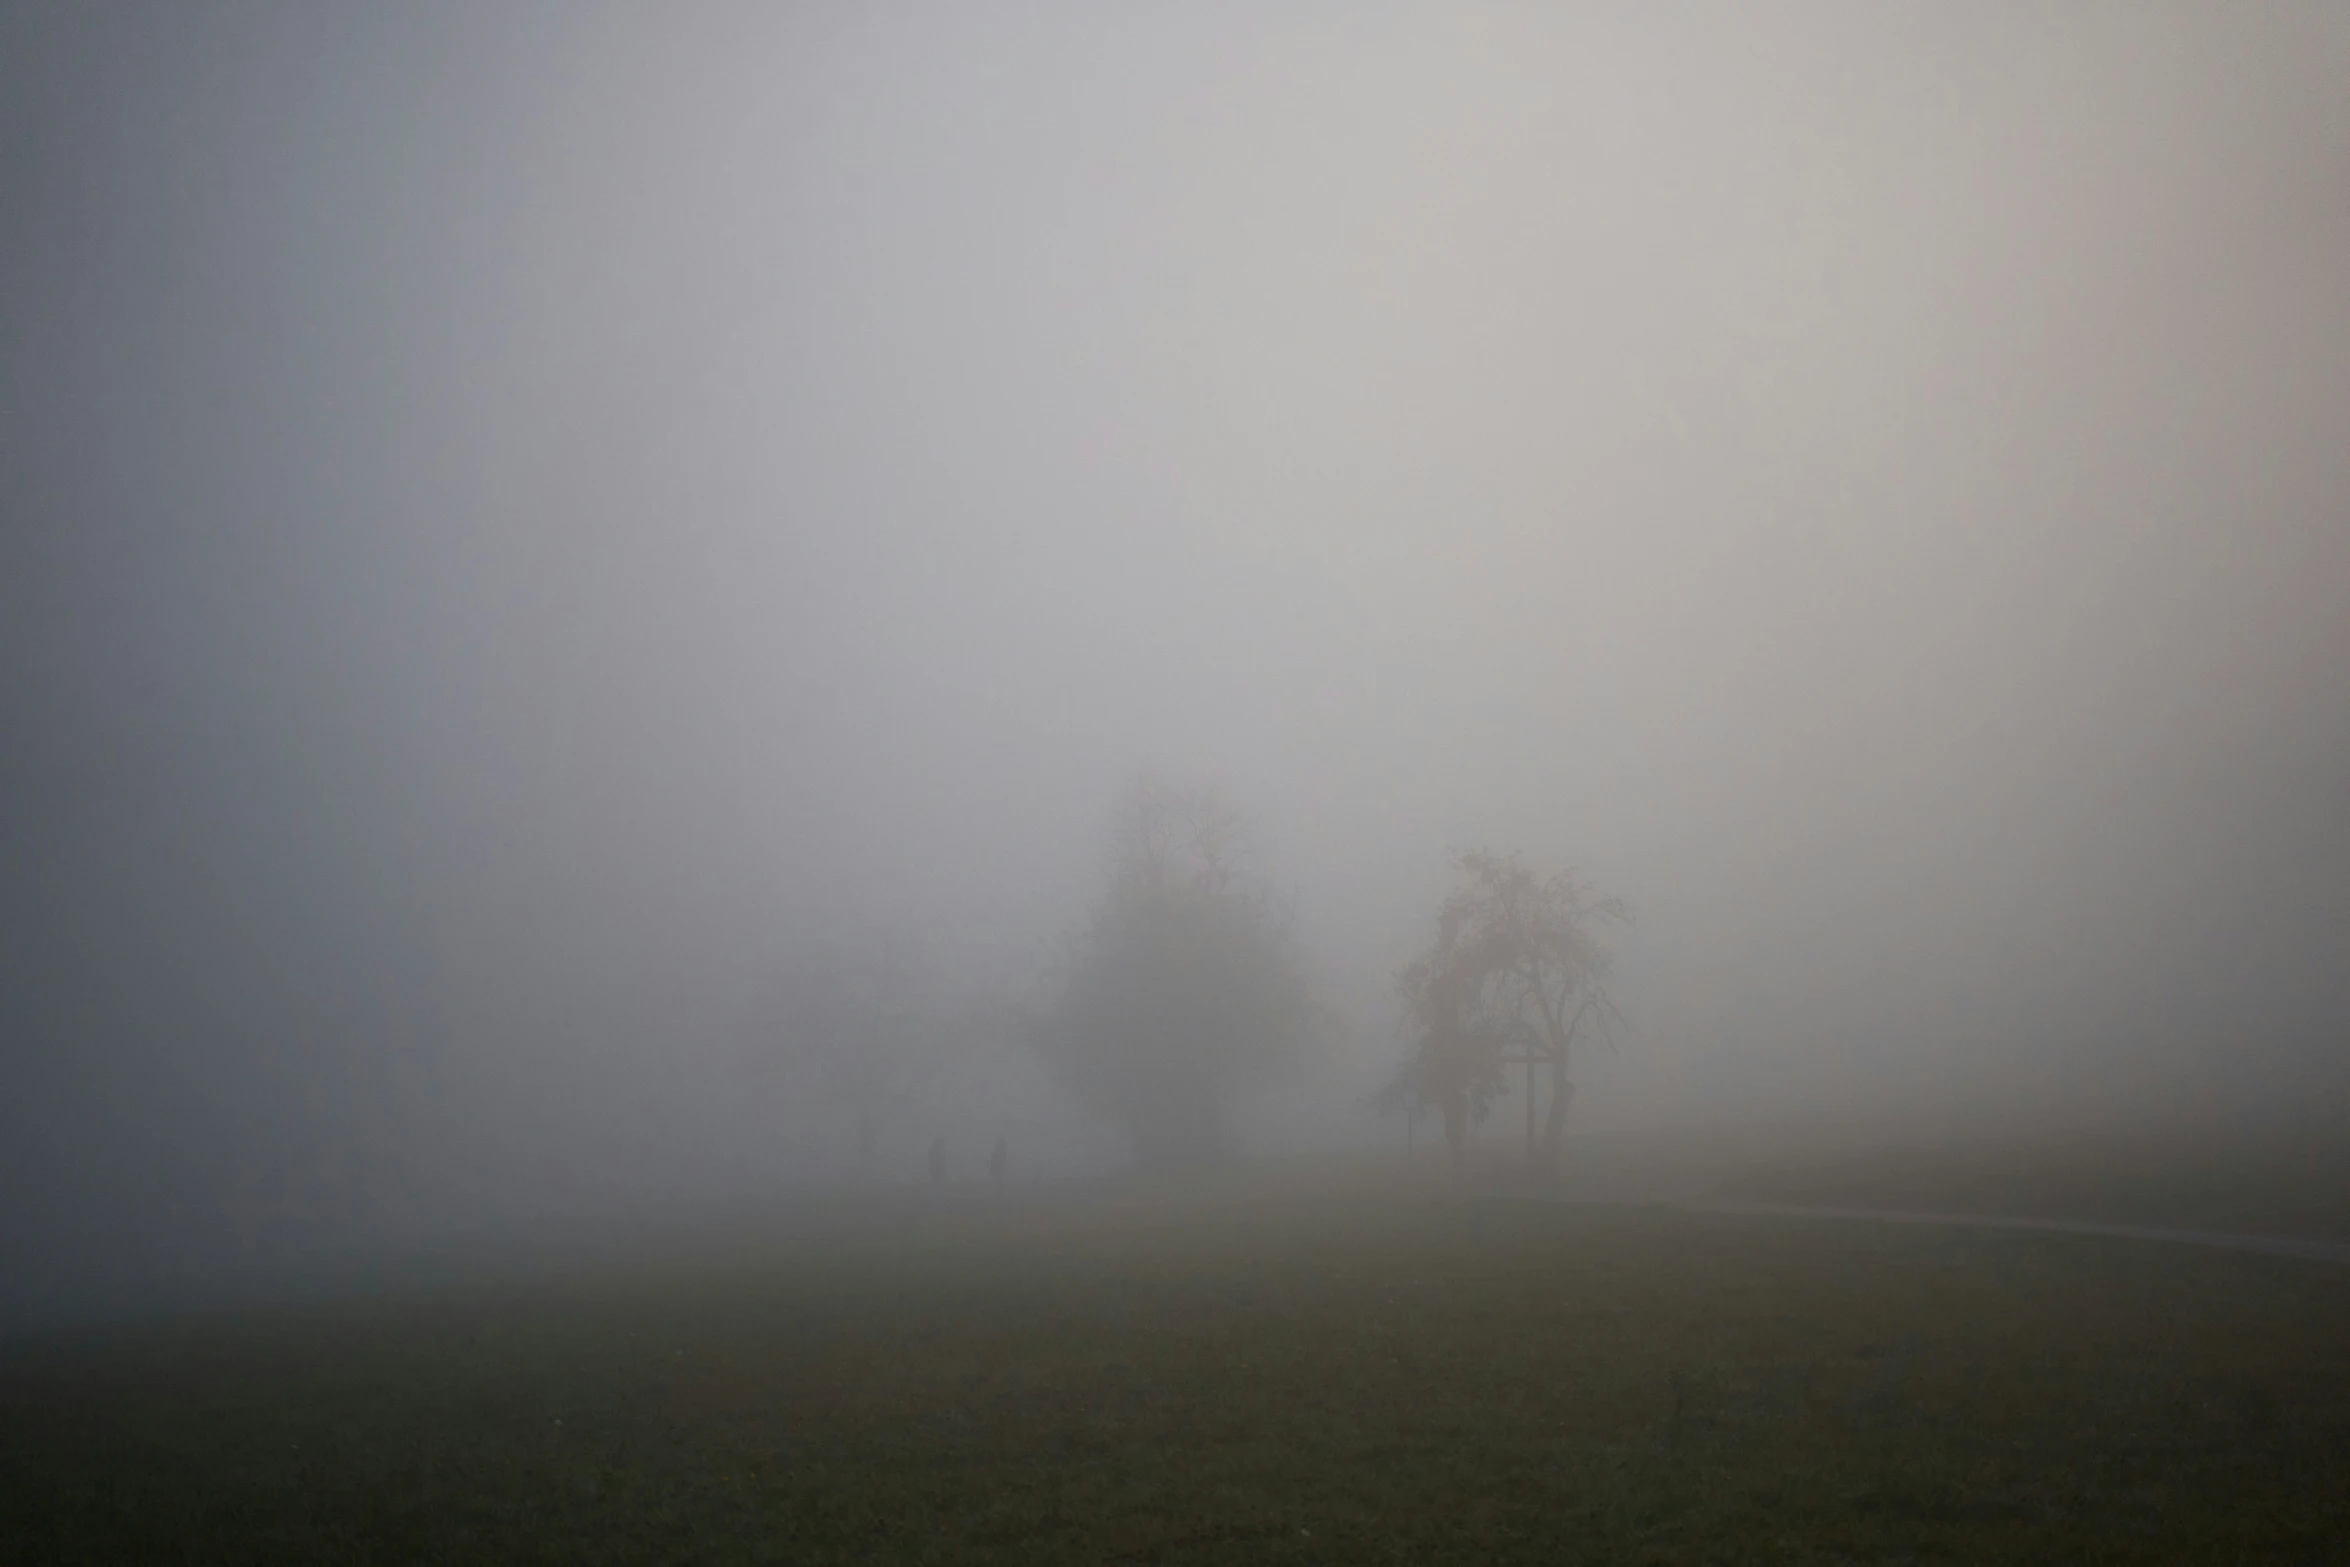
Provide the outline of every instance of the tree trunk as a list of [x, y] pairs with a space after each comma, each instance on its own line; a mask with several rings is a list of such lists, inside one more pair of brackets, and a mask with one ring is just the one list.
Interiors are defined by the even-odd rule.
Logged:
[[1562, 1150], [1565, 1115], [1574, 1087], [1566, 1078], [1566, 1064], [1563, 1052], [1552, 1058], [1552, 1092], [1542, 1142], [1541, 1167], [1547, 1172], [1556, 1172]]
[[1451, 1166], [1456, 1177], [1462, 1173], [1465, 1153], [1467, 1110], [1465, 1097], [1451, 1093], [1442, 1100], [1443, 1119]]
[[1562, 1149], [1564, 1120], [1573, 1089], [1566, 1076], [1572, 1044], [1582, 1020], [1593, 1004], [1594, 998], [1588, 996], [1569, 1018], [1564, 1015], [1566, 998], [1562, 997], [1556, 1010], [1550, 1010], [1546, 999], [1545, 1021], [1550, 1039], [1548, 1057], [1552, 1071], [1552, 1095], [1543, 1138], [1541, 1166], [1545, 1172], [1556, 1172]]
[[1526, 1122], [1526, 1163], [1531, 1172], [1537, 1165], [1537, 1148], [1536, 1125], [1538, 1092], [1537, 1087], [1537, 1061], [1530, 1052], [1525, 1060]]

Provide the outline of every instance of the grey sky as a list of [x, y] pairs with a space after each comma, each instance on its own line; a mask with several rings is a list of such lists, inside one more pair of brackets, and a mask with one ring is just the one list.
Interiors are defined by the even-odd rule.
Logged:
[[1386, 979], [1423, 936], [1450, 847], [1486, 842], [1580, 864], [1643, 911], [1625, 958], [1635, 1042], [1588, 1071], [1577, 1118], [1624, 1127], [1741, 1114], [2113, 1112], [2339, 1100], [2350, 1071], [2350, 26], [2329, 6], [1221, 7], [511, 5], [16, 6], [0, 24], [0, 355], [0, 856], [6, 1217], [26, 1246], [207, 1224], [276, 1157], [322, 1206], [448, 1216], [530, 1206], [552, 1187], [624, 1192], [816, 1171], [741, 1076], [744, 999], [807, 932], [852, 917], [915, 921], [971, 977], [1013, 981], [1083, 911], [1112, 790], [1141, 767], [1212, 781], [1254, 812], [1356, 1042], [1330, 1111], [1387, 1052]]

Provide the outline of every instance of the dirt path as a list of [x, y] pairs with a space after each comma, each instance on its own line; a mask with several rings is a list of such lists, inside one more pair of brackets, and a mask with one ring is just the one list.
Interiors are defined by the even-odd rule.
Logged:
[[2350, 1240], [2176, 1228], [2160, 1226], [1862, 1207], [1719, 1201], [1675, 1201], [1663, 1205], [1691, 1212], [1945, 1225], [1996, 1230], [2102, 1236], [2195, 1245], [2338, 1263], [2350, 1263]]

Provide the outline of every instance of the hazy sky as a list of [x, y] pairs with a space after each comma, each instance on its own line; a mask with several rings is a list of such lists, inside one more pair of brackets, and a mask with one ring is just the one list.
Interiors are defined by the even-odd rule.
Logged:
[[1084, 910], [1114, 789], [1144, 767], [1213, 783], [1250, 810], [1355, 1040], [1324, 1106], [1337, 1119], [1391, 1051], [1387, 979], [1426, 934], [1449, 848], [1485, 843], [1579, 864], [1642, 910], [1625, 955], [1626, 1049], [1583, 1073], [1582, 1126], [1741, 1115], [2149, 1113], [2182, 1105], [2342, 1102], [2350, 1073], [2350, 24], [2335, 5], [1263, 6], [511, 4], [17, 4], [0, 35], [0, 1213], [15, 1255], [346, 1211], [425, 1224], [532, 1207], [551, 1189], [623, 1193], [817, 1170], [742, 1060], [746, 999], [810, 933], [881, 919], [916, 925], [959, 973], [1013, 983]]

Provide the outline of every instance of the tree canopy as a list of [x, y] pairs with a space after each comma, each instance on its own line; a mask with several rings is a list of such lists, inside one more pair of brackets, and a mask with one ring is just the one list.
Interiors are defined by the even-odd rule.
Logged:
[[1042, 1059], [1083, 1104], [1123, 1128], [1146, 1165], [1191, 1164], [1217, 1157], [1226, 1144], [1230, 1093], [1295, 1059], [1320, 1022], [1285, 908], [1253, 871], [1247, 820], [1214, 792], [1147, 781], [1132, 788], [1118, 812], [1110, 844], [1108, 884], [1034, 1022], [1033, 1041]]

